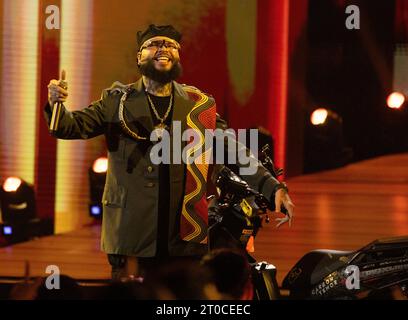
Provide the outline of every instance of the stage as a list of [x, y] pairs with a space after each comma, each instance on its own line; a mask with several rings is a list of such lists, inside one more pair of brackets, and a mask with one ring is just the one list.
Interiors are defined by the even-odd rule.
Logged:
[[[287, 224], [276, 230], [273, 215], [270, 224], [266, 224], [255, 240], [255, 257], [260, 261], [264, 260], [277, 266], [279, 286], [290, 268], [307, 252], [314, 249], [355, 250], [378, 238], [408, 235], [408, 154], [396, 154], [355, 163], [339, 169], [296, 177], [287, 181], [292, 199], [296, 205], [294, 224], [290, 229]], [[19, 279], [24, 276], [25, 260], [30, 262], [30, 276], [45, 276], [45, 270], [48, 265], [57, 265], [62, 273], [86, 282], [110, 279], [110, 268], [105, 254], [99, 250], [100, 225], [92, 225], [70, 233], [54, 235], [0, 249], [0, 277], [3, 281]]]

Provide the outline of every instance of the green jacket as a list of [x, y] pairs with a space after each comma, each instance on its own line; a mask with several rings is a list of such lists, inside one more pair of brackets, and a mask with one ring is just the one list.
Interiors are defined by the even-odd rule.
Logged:
[[[156, 248], [158, 209], [158, 166], [152, 163], [149, 155], [151, 147], [150, 141], [137, 141], [127, 135], [119, 125], [118, 109], [124, 86], [116, 81], [110, 88], [103, 91], [101, 99], [92, 103], [87, 107], [79, 111], [70, 112], [63, 107], [60, 118], [59, 128], [54, 137], [61, 139], [88, 139], [104, 134], [107, 142], [108, 154], [108, 168], [105, 187], [102, 201], [103, 205], [103, 212], [101, 244], [101, 249], [108, 254], [119, 254], [142, 257], [151, 257], [155, 255]], [[170, 164], [170, 183], [169, 252], [172, 256], [195, 255], [204, 254], [207, 250], [207, 245], [181, 240], [179, 235], [180, 207], [184, 196], [185, 164]], [[150, 133], [154, 128], [141, 79], [132, 85], [133, 91], [129, 94], [125, 104], [127, 112], [126, 116], [133, 129], [140, 135], [149, 137]], [[186, 116], [195, 104], [183, 89], [183, 85], [174, 82], [174, 105], [172, 121], [181, 121], [183, 130], [186, 126]], [[242, 177], [253, 187], [257, 189], [260, 183], [263, 187], [261, 191], [267, 197], [272, 197], [274, 186], [278, 183], [258, 161], [257, 174]], [[45, 117], [49, 124], [51, 117], [51, 109], [48, 104], [45, 109]], [[217, 116], [217, 127], [225, 128], [227, 123]]]

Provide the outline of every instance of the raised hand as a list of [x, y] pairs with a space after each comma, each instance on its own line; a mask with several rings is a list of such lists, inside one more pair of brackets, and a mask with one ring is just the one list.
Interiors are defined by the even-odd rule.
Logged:
[[59, 102], [63, 103], [67, 100], [68, 94], [68, 85], [66, 81], [65, 82], [66, 77], [66, 73], [63, 69], [61, 73], [61, 78], [60, 80], [52, 79], [48, 85], [48, 99], [49, 103], [51, 106], [56, 103]]

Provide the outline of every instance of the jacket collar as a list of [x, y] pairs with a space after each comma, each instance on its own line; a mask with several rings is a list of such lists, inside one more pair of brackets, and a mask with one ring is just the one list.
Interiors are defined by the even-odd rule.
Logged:
[[[153, 122], [151, 116], [151, 114], [144, 89], [142, 78], [130, 85], [132, 90], [129, 94], [124, 104], [126, 109], [126, 113], [132, 116], [131, 122], [135, 121], [139, 124], [143, 126], [145, 130], [147, 130], [149, 134], [153, 129]], [[194, 101], [190, 99], [186, 92], [183, 90], [183, 86], [175, 81], [173, 81], [173, 88], [174, 100], [172, 121], [181, 121], [184, 125], [186, 117], [193, 107], [195, 103]]]

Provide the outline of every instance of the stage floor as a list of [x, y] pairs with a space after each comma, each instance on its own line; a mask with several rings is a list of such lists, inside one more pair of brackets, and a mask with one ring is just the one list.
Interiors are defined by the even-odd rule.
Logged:
[[[318, 249], [355, 250], [378, 238], [404, 235], [408, 235], [408, 153], [382, 157], [357, 163], [339, 169], [297, 177], [287, 181], [291, 196], [296, 206], [294, 225], [290, 228], [286, 225], [276, 230], [274, 222], [275, 217], [271, 215], [271, 223], [265, 225], [256, 238], [254, 256], [260, 261], [264, 260], [277, 266], [279, 284], [290, 269], [307, 251]], [[48, 265], [57, 265], [62, 273], [80, 280], [92, 280], [109, 279], [110, 269], [105, 254], [99, 251], [100, 226], [94, 225], [70, 233], [46, 237], [0, 249], [0, 277], [22, 277], [24, 273], [24, 264], [26, 260], [30, 262], [30, 276], [45, 276], [45, 270]]]

